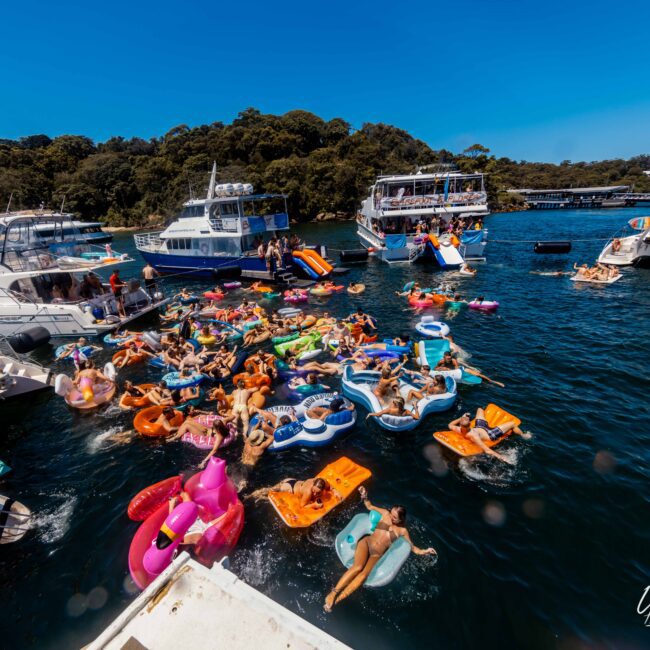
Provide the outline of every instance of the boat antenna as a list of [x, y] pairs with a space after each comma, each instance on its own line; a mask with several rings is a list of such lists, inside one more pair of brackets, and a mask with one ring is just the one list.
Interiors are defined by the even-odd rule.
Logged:
[[62, 214], [63, 214], [64, 207], [65, 203], [66, 195], [64, 194], [62, 199], [59, 213]]
[[187, 177], [189, 190], [189, 194], [190, 200], [193, 200], [193, 191], [190, 177], [188, 172]]
[[13, 192], [11, 192], [8, 203], [6, 209], [6, 213], [9, 213], [10, 211], [10, 207], [12, 202], [13, 196]]
[[214, 161], [210, 177], [209, 187], [207, 193], [207, 199], [209, 200], [214, 197], [214, 193], [216, 182], [216, 172], [217, 170], [216, 161]]

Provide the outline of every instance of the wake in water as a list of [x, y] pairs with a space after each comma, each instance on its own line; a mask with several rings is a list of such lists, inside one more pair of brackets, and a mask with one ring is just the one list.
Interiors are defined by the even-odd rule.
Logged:
[[69, 529], [73, 515], [78, 499], [72, 492], [64, 492], [47, 495], [52, 499], [63, 499], [63, 503], [57, 507], [50, 509], [34, 512], [29, 527], [38, 529], [38, 537], [43, 543], [50, 544], [54, 543], [62, 539]]
[[459, 460], [458, 466], [462, 474], [467, 478], [474, 481], [498, 487], [506, 487], [522, 481], [517, 468], [519, 455], [519, 451], [516, 447], [512, 447], [504, 451], [498, 451], [505, 458], [507, 462], [503, 462], [486, 454], [478, 454], [474, 456], [464, 457]]
[[123, 431], [122, 427], [110, 427], [107, 431], [96, 436], [89, 438], [87, 445], [88, 452], [93, 455], [101, 450], [107, 450], [119, 446], [130, 443], [136, 435], [134, 431]]

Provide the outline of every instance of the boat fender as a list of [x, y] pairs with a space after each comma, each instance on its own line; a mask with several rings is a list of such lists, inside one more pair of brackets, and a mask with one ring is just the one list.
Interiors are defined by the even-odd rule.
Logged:
[[21, 332], [11, 335], [7, 340], [14, 351], [20, 354], [24, 354], [30, 352], [39, 347], [49, 342], [51, 335], [47, 329], [39, 326], [27, 329]]

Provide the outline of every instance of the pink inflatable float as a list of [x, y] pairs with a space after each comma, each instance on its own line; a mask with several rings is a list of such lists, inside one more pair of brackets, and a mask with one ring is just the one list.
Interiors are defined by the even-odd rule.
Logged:
[[185, 542], [188, 535], [199, 539], [193, 545], [193, 553], [197, 560], [209, 567], [216, 560], [227, 555], [236, 545], [244, 523], [244, 511], [233, 484], [227, 476], [223, 459], [212, 457], [204, 470], [193, 475], [182, 488], [187, 496], [169, 513], [169, 498], [174, 495], [166, 491], [160, 491], [160, 499], [155, 508], [139, 527], [132, 541], [129, 552], [129, 570], [134, 581], [141, 590], [147, 587], [172, 561], [175, 551]]

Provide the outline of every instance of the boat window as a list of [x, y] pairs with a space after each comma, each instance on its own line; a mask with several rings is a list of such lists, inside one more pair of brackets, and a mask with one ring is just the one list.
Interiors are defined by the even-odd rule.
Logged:
[[233, 257], [237, 257], [241, 255], [241, 249], [238, 241], [236, 238], [228, 237], [216, 237], [212, 239], [213, 249], [213, 254], [215, 255]]
[[238, 215], [238, 210], [237, 203], [221, 203], [220, 206], [220, 211], [221, 215], [226, 216]]

